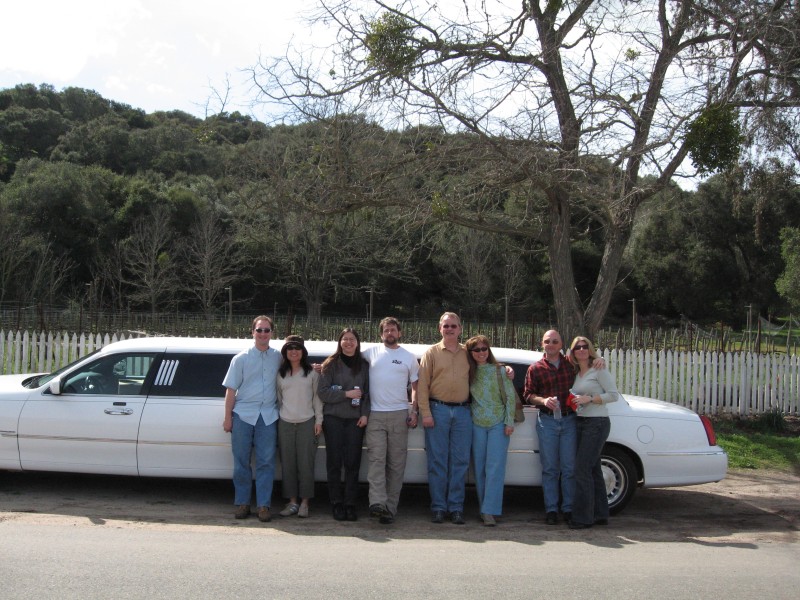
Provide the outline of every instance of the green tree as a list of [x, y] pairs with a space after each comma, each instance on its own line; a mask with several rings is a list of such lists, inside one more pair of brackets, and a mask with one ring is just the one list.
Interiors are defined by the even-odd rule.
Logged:
[[[695, 193], [676, 190], [660, 195], [648, 203], [629, 250], [633, 276], [639, 290], [636, 295], [639, 309], [669, 316], [685, 315], [694, 320], [720, 320], [737, 323], [744, 315], [743, 306], [750, 304], [764, 314], [779, 310], [781, 304], [773, 286], [781, 271], [779, 230], [784, 226], [800, 224], [800, 200], [797, 189], [783, 173], [778, 172], [763, 180], [760, 185], [765, 189], [760, 192], [754, 187], [741, 193], [740, 179], [718, 176], [701, 185]], [[760, 196], [768, 192], [768, 200]]]
[[[332, 301], [346, 302], [388, 280], [408, 282], [417, 280], [410, 260], [418, 239], [409, 233], [415, 225], [405, 217], [374, 206], [364, 207], [368, 178], [375, 176], [375, 166], [387, 156], [385, 150], [373, 144], [384, 137], [381, 129], [356, 118], [343, 118], [328, 125], [310, 124], [292, 128], [278, 128], [262, 140], [251, 143], [233, 158], [236, 168], [229, 173], [240, 181], [233, 205], [240, 225], [239, 233], [246, 242], [251, 256], [263, 256], [275, 272], [274, 281], [301, 298], [311, 316], [320, 317], [323, 305]], [[349, 183], [359, 181], [358, 190]], [[335, 210], [326, 210], [336, 204]]]
[[794, 310], [800, 309], [800, 228], [795, 227], [782, 229], [780, 233], [781, 245], [781, 254], [786, 267], [776, 283], [776, 287], [781, 296], [790, 304]]
[[0, 142], [4, 147], [7, 160], [12, 166], [7, 172], [13, 172], [13, 165], [22, 159], [36, 157], [44, 159], [48, 159], [52, 150], [56, 145], [60, 136], [67, 132], [68, 126], [63, 117], [55, 110], [43, 108], [30, 109], [18, 106], [12, 106], [0, 112]]
[[51, 155], [53, 161], [66, 161], [87, 166], [91, 165], [102, 166], [118, 174], [135, 173], [141, 166], [131, 147], [131, 132], [127, 120], [120, 115], [110, 112], [83, 123], [78, 123], [63, 135]]
[[26, 238], [39, 239], [50, 247], [55, 256], [62, 256], [76, 266], [75, 275], [79, 280], [88, 281], [89, 269], [97, 253], [110, 245], [115, 206], [121, 202], [122, 186], [120, 179], [108, 170], [97, 167], [84, 167], [63, 162], [51, 163], [36, 159], [28, 159], [20, 163], [10, 182], [1, 189], [0, 208], [11, 216]]

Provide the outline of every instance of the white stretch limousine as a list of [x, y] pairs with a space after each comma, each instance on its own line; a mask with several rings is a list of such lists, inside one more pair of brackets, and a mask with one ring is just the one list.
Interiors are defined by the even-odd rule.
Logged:
[[[232, 468], [230, 437], [222, 430], [224, 389], [221, 384], [233, 355], [253, 344], [252, 340], [173, 338], [155, 337], [115, 342], [52, 374], [0, 376], [0, 469], [97, 473], [164, 477], [231, 478]], [[628, 503], [638, 486], [657, 487], [690, 485], [722, 480], [727, 471], [727, 454], [717, 446], [710, 421], [685, 408], [652, 399], [623, 395], [623, 400], [608, 405], [612, 428], [602, 456], [610, 506], [616, 513]], [[540, 486], [541, 470], [535, 426], [536, 408], [525, 407], [526, 421], [517, 425], [511, 439], [506, 479], [508, 485]], [[406, 483], [427, 483], [427, 472], [423, 430], [419, 427], [410, 432]], [[542, 357], [539, 352], [492, 348], [497, 360], [514, 367], [516, 387], [521, 388], [528, 365]], [[335, 350], [336, 342], [306, 342], [312, 362], [320, 362]], [[325, 481], [325, 445], [321, 438], [316, 465], [316, 480]], [[408, 350], [420, 357], [428, 346], [406, 344]], [[362, 480], [366, 480], [366, 459], [362, 463]], [[279, 349], [283, 342], [271, 341], [271, 346]]]

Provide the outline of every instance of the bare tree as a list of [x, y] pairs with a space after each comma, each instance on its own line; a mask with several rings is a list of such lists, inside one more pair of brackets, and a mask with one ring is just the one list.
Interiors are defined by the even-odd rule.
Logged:
[[125, 281], [125, 265], [126, 261], [124, 244], [113, 244], [97, 255], [94, 264], [91, 269], [92, 279], [97, 287], [97, 295], [98, 299], [109, 297], [111, 307], [116, 310], [126, 310]]
[[211, 317], [217, 300], [227, 287], [240, 277], [239, 269], [243, 263], [242, 254], [232, 235], [224, 231], [213, 211], [209, 209], [202, 211], [192, 230], [191, 234], [182, 247], [183, 280], [186, 291], [198, 300], [206, 317]]
[[[51, 243], [44, 242], [34, 245], [31, 250], [25, 274], [24, 299], [31, 302], [37, 301], [41, 304], [52, 303], [52, 298], [62, 293], [64, 284], [69, 280], [74, 263], [69, 257], [57, 254], [53, 251]], [[30, 238], [27, 242], [31, 242]]]
[[458, 298], [458, 306], [469, 311], [475, 316], [485, 309], [491, 298], [493, 268], [496, 261], [496, 244], [491, 235], [476, 230], [449, 225], [434, 241], [435, 248], [432, 254], [432, 259], [441, 275], [442, 281], [447, 282], [446, 289], [451, 299]]
[[0, 216], [0, 302], [5, 301], [10, 291], [16, 290], [19, 295], [28, 287], [22, 283], [27, 277], [23, 276], [26, 272], [33, 256], [33, 249], [25, 241], [22, 231], [10, 221], [5, 213]]
[[[511, 4], [497, 0], [449, 3], [320, 0], [316, 26], [337, 28], [336, 42], [322, 54], [312, 47], [260, 64], [252, 70], [262, 101], [289, 108], [295, 119], [330, 118], [331, 110], [366, 116], [389, 127], [407, 128], [425, 124], [467, 134], [463, 146], [473, 164], [483, 162], [484, 186], [466, 176], [460, 189], [448, 180], [423, 186], [415, 201], [432, 216], [479, 229], [529, 237], [548, 247], [557, 318], [564, 337], [600, 328], [611, 299], [638, 207], [677, 178], [689, 178], [728, 167], [736, 162], [743, 141], [756, 141], [760, 127], [747, 127], [777, 114], [796, 131], [798, 94], [798, 3], [792, 0], [577, 0], [563, 1], [527, 0]], [[573, 238], [590, 227], [602, 229], [604, 252], [592, 293], [585, 304], [576, 289], [571, 250]], [[454, 160], [449, 148], [435, 147], [415, 157], [430, 170], [437, 159]], [[483, 193], [487, 185], [508, 193], [502, 205], [486, 206]], [[775, 156], [797, 136], [770, 137]]]
[[165, 207], [157, 207], [148, 217], [137, 220], [133, 226], [130, 236], [122, 241], [122, 253], [124, 258], [123, 283], [131, 290], [129, 296], [132, 301], [148, 305], [153, 313], [174, 297], [179, 287], [176, 257], [178, 252], [174, 236], [174, 232], [170, 225], [169, 212]]

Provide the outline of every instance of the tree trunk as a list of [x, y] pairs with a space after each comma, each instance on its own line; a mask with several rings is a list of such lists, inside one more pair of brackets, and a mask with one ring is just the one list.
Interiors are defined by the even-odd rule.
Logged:
[[608, 226], [606, 230], [604, 251], [594, 290], [585, 314], [586, 335], [592, 339], [601, 327], [611, 301], [613, 293], [617, 283], [625, 249], [630, 236], [630, 226], [617, 226], [612, 224]]
[[323, 302], [321, 297], [316, 296], [312, 297], [307, 296], [303, 298], [306, 305], [307, 315], [310, 319], [321, 319], [321, 311]]
[[584, 318], [582, 308], [575, 288], [570, 239], [570, 208], [568, 194], [563, 190], [555, 190], [550, 193], [549, 201], [550, 211], [551, 234], [548, 245], [548, 251], [551, 273], [551, 282], [559, 331], [565, 344], [574, 336], [584, 332]]

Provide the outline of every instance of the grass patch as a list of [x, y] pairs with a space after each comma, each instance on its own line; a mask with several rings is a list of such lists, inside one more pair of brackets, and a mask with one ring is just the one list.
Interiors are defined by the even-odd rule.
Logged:
[[770, 415], [746, 419], [736, 418], [720, 418], [713, 420], [718, 443], [729, 455], [729, 468], [752, 469], [773, 469], [800, 472], [800, 419]]

